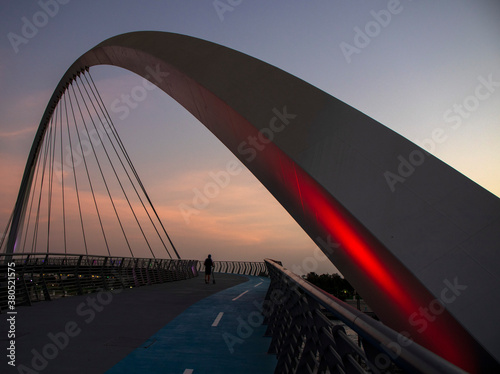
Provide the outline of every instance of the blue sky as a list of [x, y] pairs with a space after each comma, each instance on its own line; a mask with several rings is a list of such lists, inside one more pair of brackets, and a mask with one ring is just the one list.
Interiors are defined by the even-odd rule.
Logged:
[[[82, 54], [105, 39], [126, 32], [141, 30], [169, 31], [205, 39], [251, 55], [299, 77], [356, 108], [425, 148], [496, 195], [500, 196], [500, 45], [500, 3], [496, 1], [409, 1], [263, 1], [259, 0], [183, 1], [145, 1], [117, 0], [79, 2], [75, 0], [11, 1], [0, 4], [0, 148], [0, 230], [4, 228], [11, 213], [27, 157], [38, 123], [55, 86], [68, 67]], [[194, 192], [210, 181], [210, 174], [224, 169], [235, 157], [196, 120], [163, 92], [154, 89], [124, 120], [114, 113], [115, 124], [180, 253], [185, 257], [202, 259], [208, 250], [218, 259], [259, 260], [265, 257], [281, 258], [289, 268], [332, 272], [333, 268], [316, 252], [314, 244], [251, 174], [245, 171], [238, 175], [188, 224], [183, 218], [178, 205], [192, 199]], [[139, 77], [118, 68], [96, 66], [91, 72], [108, 106], [142, 82]], [[223, 14], [217, 7], [227, 9]]]

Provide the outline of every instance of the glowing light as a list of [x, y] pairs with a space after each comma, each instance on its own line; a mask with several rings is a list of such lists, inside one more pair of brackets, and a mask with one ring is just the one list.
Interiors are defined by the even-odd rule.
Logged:
[[[314, 213], [319, 224], [341, 245], [340, 249], [349, 256], [352, 262], [364, 272], [377, 287], [394, 302], [394, 307], [401, 310], [400, 314], [408, 316], [417, 311], [423, 306], [429, 305], [431, 299], [419, 289], [420, 285], [396, 275], [402, 271], [381, 258], [380, 254], [387, 251], [380, 242], [369, 233], [355, 218], [304, 171], [294, 164], [297, 181], [299, 187], [301, 204], [304, 210]], [[471, 362], [467, 360], [467, 338], [458, 323], [443, 318], [440, 323], [428, 324], [426, 330], [420, 334], [413, 334], [413, 338], [448, 360], [462, 367], [472, 368]], [[453, 336], [462, 336], [463, 339], [453, 340]]]

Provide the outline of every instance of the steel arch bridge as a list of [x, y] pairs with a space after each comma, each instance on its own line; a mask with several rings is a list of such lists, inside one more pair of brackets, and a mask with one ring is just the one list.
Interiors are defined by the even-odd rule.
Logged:
[[495, 295], [500, 288], [498, 243], [500, 230], [500, 200], [456, 171], [381, 124], [313, 86], [273, 66], [228, 48], [188, 36], [161, 32], [134, 32], [110, 38], [84, 54], [68, 69], [57, 86], [45, 110], [29, 155], [12, 219], [6, 253], [14, 253], [42, 141], [57, 104], [74, 79], [93, 66], [103, 64], [125, 68], [149, 80], [181, 104], [231, 150], [276, 198], [371, 305], [383, 322], [444, 358], [467, 370], [473, 371], [494, 365], [500, 358], [500, 340], [491, 326], [500, 302]]

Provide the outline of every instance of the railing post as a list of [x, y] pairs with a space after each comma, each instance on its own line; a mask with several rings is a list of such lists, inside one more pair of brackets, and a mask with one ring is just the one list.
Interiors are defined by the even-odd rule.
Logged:
[[75, 273], [77, 284], [77, 291], [79, 295], [82, 295], [83, 293], [83, 289], [81, 283], [81, 278], [80, 269], [83, 258], [83, 255], [80, 255], [78, 260], [77, 265], [75, 270], [76, 274]]
[[132, 271], [134, 282], [134, 287], [138, 287], [141, 285], [139, 280], [137, 272], [138, 270], [138, 259], [134, 259], [133, 264]]
[[163, 268], [162, 270], [163, 259], [160, 259], [155, 261], [155, 265], [157, 274], [158, 283], [162, 284], [163, 282], [164, 284], [163, 275]]
[[[22, 288], [26, 297], [26, 303], [30, 306], [32, 305], [29, 291], [27, 286], [26, 283], [25, 275], [27, 268], [30, 256], [30, 254], [28, 254], [25, 261], [23, 262], [22, 271], [20, 275], [21, 285], [22, 283]], [[31, 282], [30, 283], [32, 283], [32, 277], [30, 277]], [[33, 287], [32, 284], [30, 284], [30, 287]]]
[[119, 281], [122, 289], [124, 289], [126, 286], [123, 279], [124, 278], [123, 273], [123, 267], [125, 260], [126, 259], [122, 257], [120, 263], [118, 270], [119, 276]]
[[193, 263], [192, 268], [193, 270], [194, 268], [193, 277], [198, 277], [199, 275], [197, 268], [198, 262], [198, 260], [192, 260]]
[[166, 282], [165, 278], [166, 280], [164, 269], [164, 259], [162, 259], [157, 262], [157, 266], [159, 283], [164, 283]]
[[62, 276], [63, 269], [65, 265], [65, 262], [66, 258], [63, 258], [60, 263], [60, 264], [57, 274], [59, 282], [59, 287], [63, 294], [63, 297], [66, 296], [66, 292]]
[[108, 284], [106, 280], [106, 271], [105, 271], [109, 257], [108, 259], [107, 255], [104, 259], [101, 269], [100, 275], [102, 279], [102, 285], [104, 290], [109, 290]]
[[42, 267], [42, 273], [41, 271], [42, 277], [41, 276], [42, 289], [43, 293], [46, 300], [51, 301], [51, 299], [47, 286], [45, 279], [45, 273], [44, 275], [46, 264], [47, 266], [48, 258], [49, 254], [46, 254], [44, 260]]
[[152, 284], [151, 277], [151, 270], [150, 270], [152, 259], [150, 259], [146, 266], [146, 279], [147, 285], [151, 285]]

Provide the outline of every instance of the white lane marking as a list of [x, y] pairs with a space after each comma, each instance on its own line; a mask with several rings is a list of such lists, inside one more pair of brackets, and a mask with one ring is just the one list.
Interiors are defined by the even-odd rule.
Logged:
[[261, 282], [257, 284], [253, 287], [257, 287], [263, 283], [264, 282]]
[[250, 291], [248, 290], [246, 291], [245, 291], [241, 294], [235, 298], [232, 299], [232, 301], [234, 301], [238, 299], [248, 292]]
[[182, 373], [185, 374], [192, 374], [194, 370], [192, 369], [184, 369], [186, 370]]
[[212, 325], [212, 327], [216, 327], [219, 323], [224, 313], [225, 312], [220, 312], [217, 316]]

